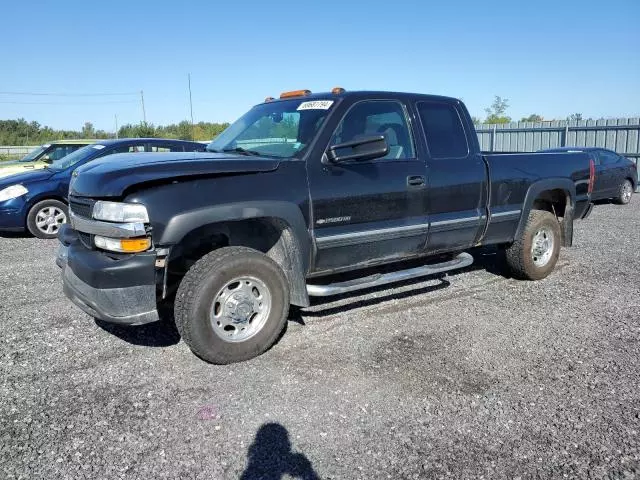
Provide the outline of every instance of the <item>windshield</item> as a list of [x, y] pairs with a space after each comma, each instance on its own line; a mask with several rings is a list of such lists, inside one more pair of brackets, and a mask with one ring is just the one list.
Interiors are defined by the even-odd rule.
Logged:
[[29, 162], [33, 161], [39, 156], [47, 149], [50, 147], [50, 144], [47, 144], [40, 146], [30, 152], [21, 159], [18, 161], [23, 162]]
[[301, 157], [318, 132], [333, 104], [334, 100], [322, 100], [306, 101], [302, 99], [293, 99], [285, 101], [269, 102], [255, 106], [238, 120], [231, 125], [207, 146], [207, 151], [218, 152], [230, 152], [279, 158]]
[[59, 160], [53, 162], [49, 167], [50, 169], [57, 170], [64, 170], [92, 156], [100, 150], [104, 148], [104, 145], [96, 144], [88, 145], [73, 152]]

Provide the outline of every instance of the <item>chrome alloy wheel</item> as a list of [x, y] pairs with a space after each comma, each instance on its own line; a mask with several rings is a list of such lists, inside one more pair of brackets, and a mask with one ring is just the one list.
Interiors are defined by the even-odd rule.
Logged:
[[63, 210], [54, 206], [49, 206], [43, 208], [37, 212], [35, 219], [35, 223], [38, 230], [45, 234], [50, 235], [56, 234], [62, 225], [67, 222], [67, 216]]
[[531, 254], [533, 262], [536, 267], [543, 267], [550, 261], [554, 248], [554, 242], [553, 233], [549, 230], [543, 227], [538, 230], [533, 237], [532, 241]]
[[265, 283], [255, 277], [240, 277], [230, 281], [216, 294], [210, 314], [211, 323], [214, 331], [222, 340], [233, 343], [245, 341], [252, 337], [262, 329], [268, 318], [271, 310], [272, 300], [271, 294]]

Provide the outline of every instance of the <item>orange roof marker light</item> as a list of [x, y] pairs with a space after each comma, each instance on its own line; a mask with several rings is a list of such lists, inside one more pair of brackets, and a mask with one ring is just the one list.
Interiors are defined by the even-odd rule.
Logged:
[[301, 89], [303, 90], [299, 90], [284, 92], [280, 95], [280, 99], [296, 97], [302, 96], [306, 96], [311, 94], [310, 90]]
[[332, 94], [336, 95], [344, 93], [346, 91], [344, 88], [340, 87], [334, 87], [331, 91]]

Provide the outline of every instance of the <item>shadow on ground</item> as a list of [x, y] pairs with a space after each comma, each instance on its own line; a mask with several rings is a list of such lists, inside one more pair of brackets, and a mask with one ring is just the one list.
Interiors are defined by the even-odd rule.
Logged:
[[[494, 247], [482, 247], [468, 251], [474, 258], [474, 263], [466, 268], [452, 271], [448, 273], [421, 277], [381, 286], [328, 297], [311, 297], [311, 308], [320, 307], [310, 311], [292, 307], [289, 319], [304, 326], [303, 314], [307, 317], [317, 317], [343, 313], [354, 309], [376, 305], [391, 300], [399, 300], [437, 291], [447, 288], [458, 274], [479, 270], [484, 270], [494, 275], [510, 279], [503, 251]], [[404, 290], [400, 292], [394, 291], [382, 296], [356, 300], [352, 302], [336, 306], [328, 305], [327, 308], [322, 308], [323, 305], [378, 292], [386, 291], [391, 288], [395, 290], [422, 283], [430, 280], [439, 282], [434, 285], [429, 285], [414, 289]], [[421, 264], [425, 260], [408, 262], [401, 268], [410, 268]]]
[[33, 238], [33, 236], [32, 236], [26, 232], [25, 232], [0, 231], [0, 238], [14, 239], [29, 238]]
[[[447, 288], [458, 274], [476, 270], [485, 270], [493, 274], [508, 278], [503, 252], [496, 248], [479, 248], [469, 251], [474, 257], [474, 264], [464, 269], [450, 271], [450, 275], [444, 274], [439, 274], [435, 276], [420, 277], [400, 282], [329, 297], [311, 297], [311, 308], [320, 307], [312, 311], [292, 306], [289, 315], [288, 320], [304, 326], [305, 322], [303, 317], [318, 317], [332, 315], [347, 312], [354, 309], [372, 306], [391, 300], [399, 300], [437, 291]], [[96, 319], [96, 324], [102, 329], [128, 343], [135, 345], [158, 347], [165, 347], [177, 344], [181, 338], [175, 326], [173, 315], [173, 305], [169, 302], [160, 309], [161, 320], [150, 324], [139, 326], [124, 326], [106, 322]], [[385, 295], [356, 300], [339, 305], [331, 305], [338, 301], [354, 298], [373, 293], [389, 290], [391, 287], [395, 290]], [[438, 283], [407, 290], [397, 291], [397, 289], [424, 282], [430, 280], [434, 280]], [[420, 260], [404, 264], [401, 268], [409, 268], [420, 264]], [[378, 271], [387, 270], [393, 267], [379, 267]], [[349, 275], [340, 275], [341, 280]], [[279, 339], [285, 334], [284, 330]], [[326, 308], [321, 307], [328, 304]]]
[[304, 454], [292, 451], [292, 447], [287, 429], [279, 423], [268, 423], [261, 426], [248, 450], [248, 458], [247, 467], [239, 479], [244, 480], [281, 480], [286, 476], [306, 480], [319, 480], [320, 478], [313, 468], [312, 464]]
[[95, 319], [96, 324], [102, 329], [128, 343], [134, 345], [154, 347], [166, 347], [178, 344], [181, 338], [173, 320], [173, 314], [167, 311], [161, 310], [161, 320], [153, 323], [137, 326], [129, 326], [119, 325]]

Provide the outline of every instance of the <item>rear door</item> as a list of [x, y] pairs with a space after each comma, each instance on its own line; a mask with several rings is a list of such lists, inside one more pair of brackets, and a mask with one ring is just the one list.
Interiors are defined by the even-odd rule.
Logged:
[[428, 252], [434, 253], [468, 248], [474, 244], [485, 224], [486, 168], [481, 155], [474, 152], [472, 140], [467, 137], [463, 119], [465, 115], [456, 103], [443, 101], [419, 101], [416, 106], [423, 129], [429, 154], [428, 163], [428, 193], [430, 226], [427, 247]]
[[407, 106], [398, 99], [361, 100], [348, 107], [337, 125], [327, 146], [347, 142], [364, 135], [383, 134], [389, 146], [389, 153], [385, 157], [371, 160], [356, 160], [339, 163], [322, 163], [320, 158], [309, 158], [307, 167], [312, 209], [313, 230], [316, 246], [315, 273], [324, 273], [359, 265], [363, 265], [403, 258], [423, 251], [427, 233], [426, 174], [424, 160], [418, 157]]

